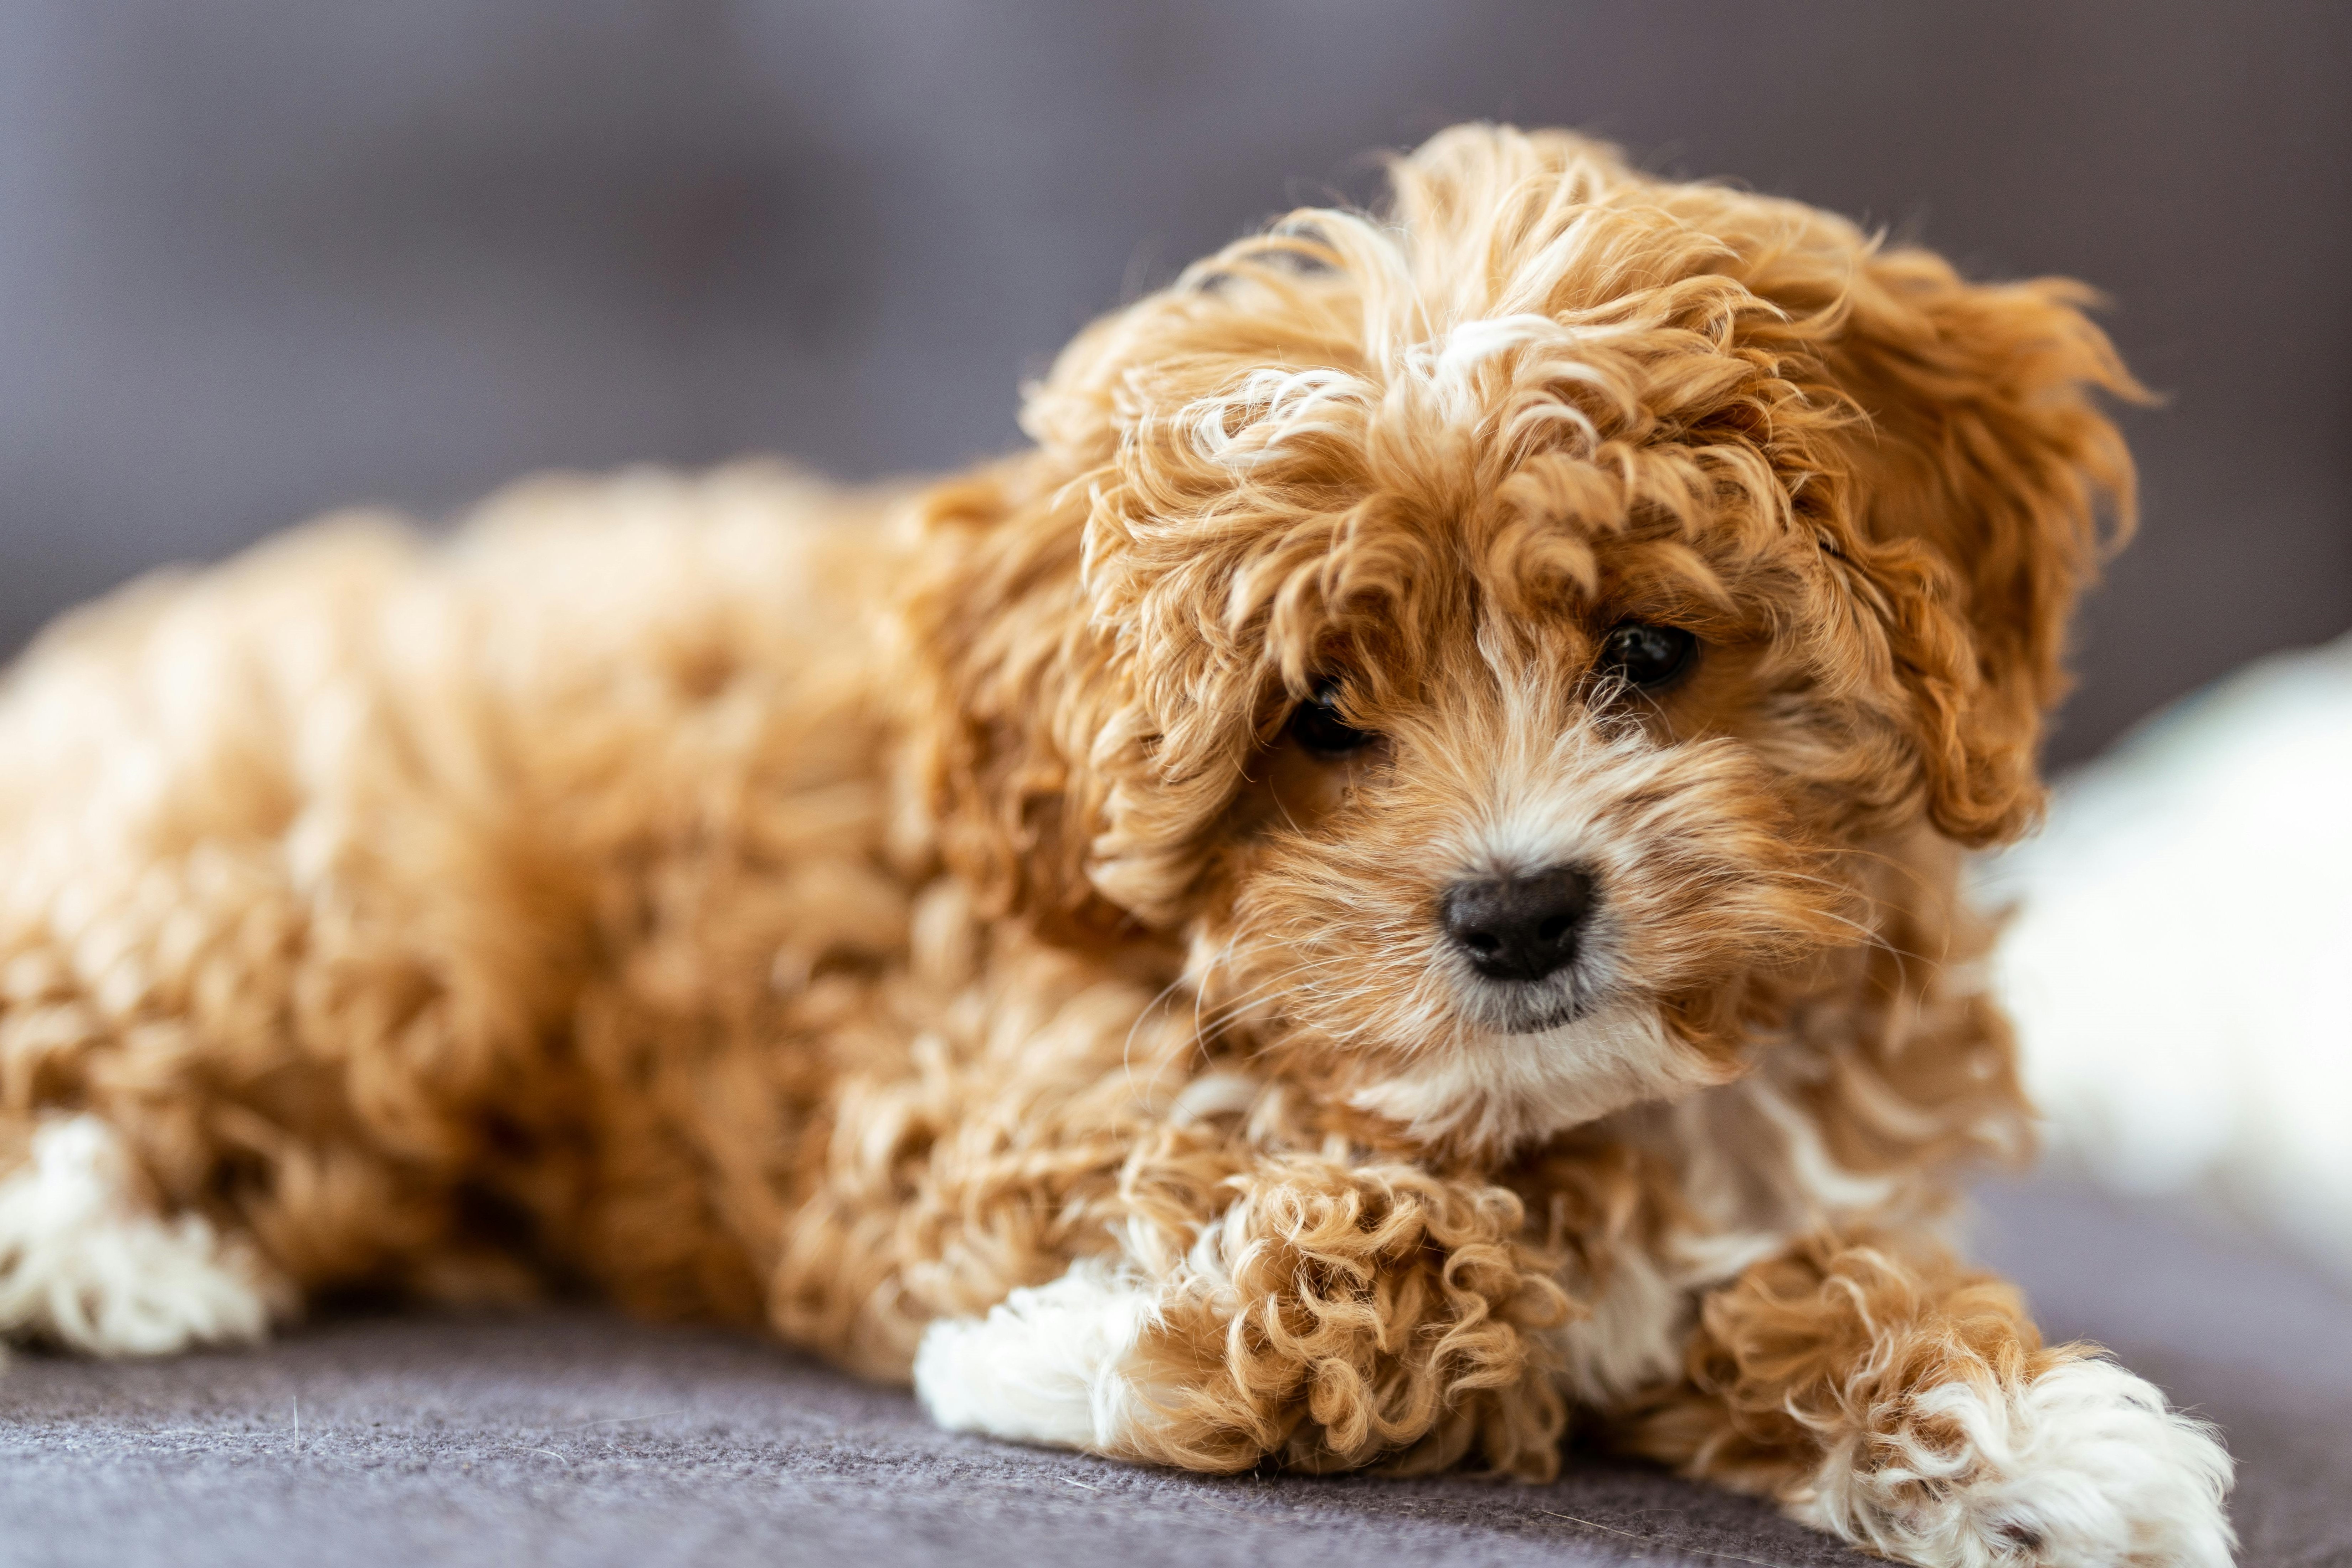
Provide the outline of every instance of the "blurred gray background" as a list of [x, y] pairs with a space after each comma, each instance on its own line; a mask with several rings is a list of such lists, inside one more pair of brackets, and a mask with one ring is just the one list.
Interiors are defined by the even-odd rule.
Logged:
[[9, 0], [0, 7], [0, 652], [59, 608], [160, 562], [212, 558], [325, 505], [380, 499], [436, 515], [520, 470], [782, 451], [844, 476], [947, 467], [1013, 444], [1015, 388], [1078, 324], [1287, 205], [1373, 191], [1363, 153], [1473, 116], [1574, 125], [1618, 139], [1654, 168], [1736, 177], [1924, 237], [1981, 273], [2074, 273], [2113, 296], [2112, 331], [2168, 405], [2130, 420], [2147, 479], [2146, 531], [2093, 608], [2057, 760], [2084, 756], [2153, 706], [2267, 648], [2316, 642], [2352, 624], [2352, 191], [2347, 191], [2352, 6], [2324, 0], [1969, 0], [1969, 4], [1222, 0], [843, 0], [835, 5], [656, 0]]

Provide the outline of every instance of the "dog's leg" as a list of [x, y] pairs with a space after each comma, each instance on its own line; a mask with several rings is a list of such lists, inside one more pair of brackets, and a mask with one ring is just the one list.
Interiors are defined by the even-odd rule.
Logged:
[[2209, 1427], [2172, 1411], [2152, 1385], [2084, 1346], [2042, 1347], [2013, 1287], [1948, 1261], [1858, 1242], [1822, 1237], [1758, 1265], [1705, 1301], [1689, 1354], [1690, 1383], [1650, 1409], [1637, 1428], [1637, 1445], [1696, 1475], [1776, 1497], [1792, 1517], [1904, 1562], [1940, 1568], [2011, 1564], [2051, 1568], [2223, 1568], [2234, 1541], [2222, 1508], [2232, 1464]]
[[98, 1355], [162, 1355], [201, 1344], [257, 1342], [291, 1304], [290, 1291], [242, 1238], [222, 1236], [199, 1215], [161, 1213], [115, 1130], [99, 1117], [87, 1113], [10, 1122], [7, 1156], [0, 1159], [0, 1339], [29, 1339]]
[[1236, 1471], [1270, 1456], [1303, 1468], [1339, 1469], [1382, 1461], [1413, 1469], [1447, 1466], [1474, 1449], [1494, 1468], [1542, 1478], [1556, 1470], [1564, 1405], [1544, 1365], [1543, 1330], [1570, 1312], [1549, 1260], [1524, 1243], [1520, 1202], [1508, 1192], [1402, 1165], [1356, 1166], [1318, 1157], [1288, 1156], [1245, 1167], [1221, 1186], [1230, 1206], [1181, 1227], [1154, 1214], [1149, 1180], [1128, 1184], [1138, 1208], [1124, 1258], [1084, 1260], [1050, 1285], [1014, 1292], [984, 1318], [938, 1321], [925, 1335], [915, 1368], [919, 1393], [944, 1426], [1197, 1469]]

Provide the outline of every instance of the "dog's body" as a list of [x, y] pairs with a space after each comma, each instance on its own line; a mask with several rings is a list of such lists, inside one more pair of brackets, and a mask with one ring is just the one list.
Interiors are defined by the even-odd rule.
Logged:
[[1895, 1556], [1929, 1563], [2223, 1563], [2228, 1458], [2142, 1382], [2080, 1347], [2042, 1348], [2013, 1289], [1952, 1264], [1936, 1237], [1958, 1170], [2026, 1141], [2006, 1028], [1972, 978], [1985, 939], [1954, 890], [1961, 847], [2014, 835], [2037, 805], [2032, 756], [2102, 492], [2127, 500], [2128, 465], [2089, 392], [2133, 388], [2063, 285], [1981, 288], [1793, 204], [1647, 180], [1569, 137], [1451, 132], [1400, 167], [1395, 227], [1330, 213], [1244, 245], [1081, 336], [1029, 404], [1034, 450], [927, 492], [846, 496], [772, 470], [526, 487], [446, 545], [359, 522], [320, 528], [196, 581], [139, 591], [52, 632], [0, 697], [0, 1327], [108, 1354], [253, 1336], [307, 1295], [358, 1285], [472, 1299], [584, 1279], [639, 1312], [758, 1322], [870, 1375], [907, 1378], [950, 1426], [1201, 1468], [1451, 1465], [1549, 1475], [1570, 1420]]

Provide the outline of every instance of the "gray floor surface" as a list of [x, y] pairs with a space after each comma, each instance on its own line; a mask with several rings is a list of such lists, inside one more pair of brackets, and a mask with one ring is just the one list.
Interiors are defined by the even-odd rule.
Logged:
[[[368, 1568], [799, 1563], [1129, 1567], [1288, 1558], [1367, 1567], [1642, 1562], [1791, 1567], [1869, 1561], [1741, 1500], [1638, 1468], [1586, 1464], [1541, 1489], [1485, 1481], [1190, 1478], [936, 1432], [903, 1394], [866, 1387], [762, 1342], [723, 1333], [646, 1328], [583, 1310], [511, 1319], [359, 1318], [318, 1323], [262, 1352], [108, 1365], [21, 1354], [0, 1380], [0, 1564], [63, 1568], [320, 1563]], [[2234, 1508], [2248, 1568], [2352, 1562], [2352, 1299], [2296, 1264], [2227, 1233], [2049, 1182], [1988, 1188], [1982, 1252], [2022, 1277], [2057, 1334], [2098, 1334], [2171, 1393], [2223, 1426], [2242, 1468]]]

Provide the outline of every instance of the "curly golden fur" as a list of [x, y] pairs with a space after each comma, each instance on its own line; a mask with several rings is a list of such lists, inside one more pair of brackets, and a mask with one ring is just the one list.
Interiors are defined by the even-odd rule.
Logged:
[[[2026, 826], [2072, 601], [2131, 509], [2131, 465], [2098, 396], [2138, 393], [2070, 282], [1986, 285], [1796, 203], [1649, 177], [1572, 136], [1465, 126], [1395, 162], [1388, 212], [1299, 212], [1082, 332], [1026, 401], [1027, 451], [922, 491], [842, 493], [768, 468], [522, 486], [443, 542], [374, 518], [330, 521], [209, 574], [137, 588], [52, 630], [0, 695], [0, 1327], [106, 1352], [241, 1336], [318, 1293], [359, 1287], [480, 1300], [582, 1280], [638, 1312], [759, 1323], [870, 1376], [908, 1379], [950, 1424], [1195, 1468], [1482, 1466], [1549, 1477], [1570, 1422], [1918, 1563], [2226, 1563], [2228, 1461], [2206, 1433], [2086, 1348], [2043, 1349], [2011, 1289], [1958, 1269], [1936, 1239], [1959, 1171], [2027, 1142], [2009, 1033], [1975, 974], [1986, 937], [1955, 891], [1959, 853]], [[1573, 957], [1499, 978], [1452, 900], [1543, 873], [1572, 879]], [[1627, 626], [1696, 652], [1648, 680], [1612, 653]]]

